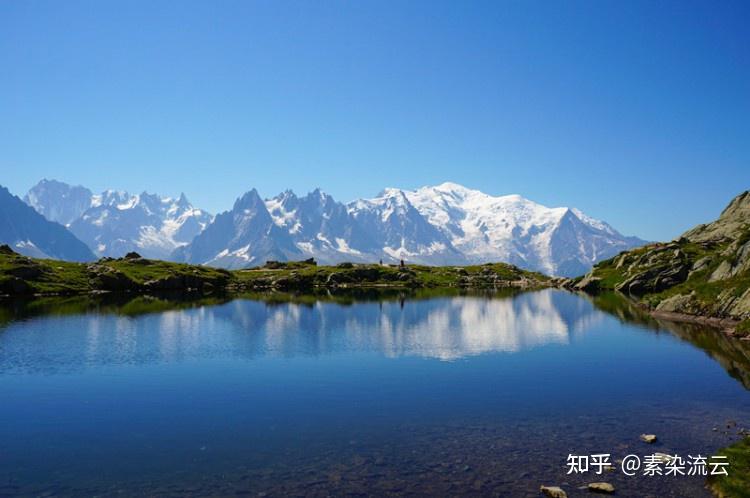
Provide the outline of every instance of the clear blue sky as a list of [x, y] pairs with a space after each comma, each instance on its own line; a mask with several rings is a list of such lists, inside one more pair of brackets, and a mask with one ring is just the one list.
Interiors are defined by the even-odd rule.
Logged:
[[91, 187], [176, 194], [183, 190], [195, 204], [215, 212], [229, 208], [236, 197], [253, 186], [269, 197], [288, 187], [303, 193], [319, 186], [342, 201], [373, 195], [386, 186], [411, 188], [450, 180], [494, 194], [517, 193], [544, 204], [576, 206], [627, 233], [654, 240], [671, 238], [694, 224], [714, 218], [734, 194], [750, 187], [750, 2], [554, 1], [483, 2], [393, 1], [83, 2], [18, 1], [0, 2], [0, 183], [20, 195], [44, 176]]

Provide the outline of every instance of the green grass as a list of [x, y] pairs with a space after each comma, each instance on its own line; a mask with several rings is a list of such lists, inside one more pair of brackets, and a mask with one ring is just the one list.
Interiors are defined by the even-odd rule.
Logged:
[[[146, 283], [174, 277], [180, 278], [188, 276], [201, 281], [217, 283], [231, 281], [231, 274], [227, 271], [205, 267], [151, 260], [130, 260], [126, 259], [110, 260], [104, 259], [92, 264], [77, 263], [51, 260], [29, 258], [15, 254], [0, 254], [0, 290], [4, 290], [6, 294], [75, 294], [101, 290], [101, 285], [96, 278], [99, 272], [120, 274], [135, 287], [143, 287]], [[12, 284], [14, 280], [17, 286], [21, 284], [26, 288], [26, 292], [13, 292]]]
[[118, 259], [104, 258], [94, 263], [87, 264], [27, 258], [16, 253], [0, 253], [0, 294], [13, 295], [35, 294], [40, 295], [64, 295], [108, 291], [143, 293], [164, 288], [177, 289], [197, 287], [238, 292], [275, 289], [284, 291], [323, 288], [371, 287], [376, 288], [386, 287], [403, 289], [433, 287], [501, 287], [519, 285], [527, 287], [542, 287], [551, 285], [551, 279], [539, 273], [525, 271], [503, 263], [460, 267], [436, 267], [417, 265], [402, 267], [391, 265], [343, 263], [335, 266], [319, 266], [308, 261], [296, 262], [272, 262], [263, 267], [232, 271], [207, 267], [139, 258], [133, 259], [124, 258]]
[[138, 284], [143, 284], [149, 281], [157, 280], [177, 276], [195, 276], [209, 280], [219, 280], [229, 278], [231, 274], [225, 270], [222, 270], [209, 267], [145, 259], [137, 260], [117, 259], [106, 263], [104, 265], [119, 271]]
[[720, 455], [726, 456], [729, 462], [728, 476], [710, 476], [708, 480], [709, 486], [712, 492], [717, 496], [721, 498], [743, 498], [750, 497], [750, 438], [746, 437], [744, 439], [716, 453]]
[[739, 336], [746, 337], [750, 334], [750, 319], [745, 319], [738, 324], [735, 329], [735, 333]]
[[290, 287], [307, 288], [336, 286], [341, 287], [355, 286], [360, 287], [398, 287], [403, 288], [426, 287], [451, 287], [472, 286], [477, 287], [518, 283], [523, 280], [535, 283], [539, 286], [549, 285], [552, 280], [542, 274], [521, 270], [511, 265], [499, 263], [493, 264], [458, 267], [454, 266], [437, 267], [420, 265], [408, 265], [403, 268], [396, 265], [360, 264], [340, 264], [336, 266], [318, 266], [310, 265], [269, 269], [264, 267], [233, 272], [237, 288]]
[[[709, 278], [722, 263], [734, 257], [725, 255], [726, 251], [730, 245], [729, 241], [705, 245], [682, 239], [670, 244], [653, 244], [629, 251], [597, 264], [592, 270], [593, 276], [600, 279], [599, 286], [603, 291], [614, 290], [620, 284], [638, 274], [643, 275], [650, 271], [658, 271], [674, 262], [674, 246], [679, 248], [687, 265], [692, 268], [695, 263], [707, 256], [709, 263], [702, 269], [691, 272], [685, 281], [658, 292], [649, 292], [637, 298], [649, 308], [656, 308], [663, 300], [679, 295], [691, 295], [691, 313], [696, 315], [717, 316], [721, 315], [720, 306], [722, 294], [734, 297], [739, 297], [750, 288], [750, 273], [746, 272], [724, 279], [711, 282]], [[735, 247], [740, 246], [743, 240], [750, 240], [750, 230], [742, 233], [739, 242], [735, 242]]]

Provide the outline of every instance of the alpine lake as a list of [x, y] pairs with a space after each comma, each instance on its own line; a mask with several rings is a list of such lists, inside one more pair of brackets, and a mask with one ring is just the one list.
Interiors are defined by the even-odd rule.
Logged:
[[[611, 482], [618, 496], [687, 497], [710, 496], [704, 475], [625, 475], [618, 462], [628, 454], [710, 455], [738, 440], [750, 421], [750, 344], [703, 326], [656, 321], [614, 294], [590, 298], [558, 289], [529, 292], [464, 293], [457, 291], [320, 293], [316, 295], [266, 294], [206, 298], [188, 296], [43, 298], [0, 303], [0, 496], [540, 496], [540, 485], [561, 486], [569, 496], [590, 496], [588, 482]], [[613, 469], [569, 474], [568, 456], [610, 454]], [[658, 436], [652, 445], [638, 439], [644, 433]]]

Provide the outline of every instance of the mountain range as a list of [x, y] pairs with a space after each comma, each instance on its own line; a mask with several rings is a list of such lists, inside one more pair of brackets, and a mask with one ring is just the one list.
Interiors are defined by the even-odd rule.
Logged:
[[232, 209], [217, 216], [213, 223], [190, 244], [178, 249], [173, 256], [180, 261], [234, 268], [257, 265], [271, 259], [285, 260], [313, 257], [322, 263], [386, 261], [397, 262], [401, 259], [415, 263], [438, 265], [457, 265], [500, 261], [554, 275], [570, 276], [585, 273], [596, 262], [646, 242], [634, 237], [625, 237], [607, 224], [589, 217], [578, 210], [566, 208], [548, 208], [517, 195], [495, 197], [451, 183], [411, 191], [388, 188], [372, 199], [362, 199], [344, 205], [318, 189], [300, 198], [289, 190], [265, 202], [254, 189], [236, 201]]
[[643, 240], [622, 235], [609, 225], [572, 208], [548, 208], [517, 195], [493, 196], [452, 183], [411, 190], [388, 188], [375, 197], [343, 204], [318, 188], [302, 197], [289, 190], [265, 200], [254, 188], [238, 198], [231, 209], [213, 217], [204, 211], [193, 207], [183, 195], [176, 199], [145, 193], [137, 195], [109, 190], [100, 194], [52, 180], [43, 180], [29, 191], [23, 200], [50, 220], [63, 224], [98, 256], [118, 257], [131, 250], [148, 257], [230, 268], [257, 266], [269, 260], [293, 260], [313, 257], [323, 264], [382, 261], [392, 263], [403, 259], [408, 262], [435, 265], [459, 265], [501, 261], [553, 275], [572, 276], [583, 274], [596, 262], [613, 256], [624, 250], [645, 244]]
[[97, 195], [85, 187], [70, 185], [53, 180], [42, 180], [25, 195], [24, 201], [50, 220], [63, 224], [98, 256], [119, 257], [134, 250], [145, 257], [157, 259], [169, 259], [174, 250], [191, 242], [193, 238], [205, 228], [213, 217], [204, 211], [194, 208], [183, 194], [178, 198], [163, 197], [145, 192], [135, 195], [109, 189]]
[[74, 261], [87, 261], [95, 258], [87, 246], [73, 235], [61, 224], [48, 220], [16, 196], [12, 195], [6, 188], [0, 186], [0, 243], [7, 244], [15, 251], [31, 257], [58, 259]]

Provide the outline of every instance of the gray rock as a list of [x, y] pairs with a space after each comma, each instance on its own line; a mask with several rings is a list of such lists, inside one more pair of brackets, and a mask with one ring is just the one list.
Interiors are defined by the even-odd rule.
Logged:
[[575, 289], [589, 293], [595, 293], [599, 291], [601, 287], [601, 283], [602, 279], [589, 274], [587, 275], [579, 282], [574, 286]]
[[677, 294], [679, 295], [672, 296], [660, 302], [656, 308], [657, 311], [680, 313], [688, 313], [690, 309], [690, 306], [693, 301], [693, 295], [687, 295]]
[[709, 282], [713, 282], [717, 281], [724, 280], [732, 276], [732, 266], [730, 262], [724, 259], [719, 265], [712, 273], [708, 280]]

